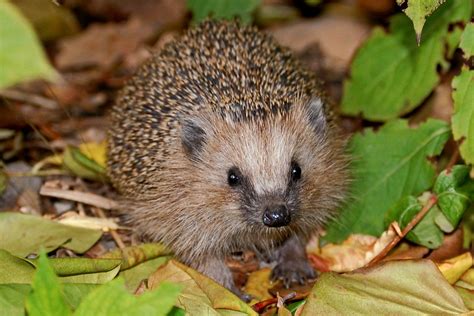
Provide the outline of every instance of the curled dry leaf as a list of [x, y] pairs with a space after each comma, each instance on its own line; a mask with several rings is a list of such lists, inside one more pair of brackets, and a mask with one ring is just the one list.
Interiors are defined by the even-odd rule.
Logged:
[[373, 236], [357, 234], [350, 235], [342, 244], [335, 244], [329, 243], [322, 247], [319, 252], [313, 253], [328, 262], [329, 269], [332, 271], [341, 272], [351, 271], [364, 266], [367, 264], [390, 243], [396, 234], [392, 224], [387, 231], [382, 234], [380, 238], [373, 237]]
[[147, 243], [136, 246], [132, 246], [121, 249], [117, 249], [106, 254], [101, 257], [105, 259], [108, 258], [122, 259], [121, 269], [123, 270], [131, 268], [139, 264], [152, 259], [162, 256], [167, 256], [171, 255], [171, 251], [162, 244], [156, 243]]

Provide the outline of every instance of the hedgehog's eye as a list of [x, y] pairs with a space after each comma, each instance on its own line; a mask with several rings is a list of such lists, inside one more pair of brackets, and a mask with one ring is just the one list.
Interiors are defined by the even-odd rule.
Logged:
[[232, 187], [234, 187], [240, 184], [241, 183], [241, 179], [240, 172], [235, 168], [230, 168], [228, 172], [228, 184]]
[[291, 178], [293, 182], [294, 182], [298, 181], [301, 177], [301, 169], [299, 165], [295, 162], [292, 162], [291, 167]]

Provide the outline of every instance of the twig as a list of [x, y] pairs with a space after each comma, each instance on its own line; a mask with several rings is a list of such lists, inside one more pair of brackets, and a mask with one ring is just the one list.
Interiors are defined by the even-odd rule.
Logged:
[[[252, 307], [258, 314], [262, 313], [264, 309], [268, 306], [273, 305], [278, 303], [278, 299], [279, 298], [275, 297], [254, 304]], [[291, 297], [284, 297], [287, 299], [284, 301], [295, 301], [303, 299], [307, 297], [308, 293], [305, 294], [297, 293], [296, 292], [294, 296], [291, 292]]]
[[7, 99], [15, 101], [25, 102], [29, 104], [41, 107], [46, 109], [53, 110], [58, 108], [58, 103], [51, 99], [46, 98], [42, 96], [23, 92], [18, 90], [13, 90], [10, 89], [6, 90], [0, 90], [0, 95]]
[[45, 187], [43, 186], [40, 190], [40, 195], [47, 196], [69, 200], [83, 203], [95, 206], [100, 208], [109, 210], [112, 209], [116, 209], [118, 205], [115, 201], [109, 199], [92, 193], [58, 189]]
[[10, 177], [42, 177], [60, 175], [68, 175], [68, 172], [62, 169], [49, 169], [47, 170], [42, 170], [34, 172], [6, 172], [6, 174]]
[[454, 165], [455, 165], [459, 158], [459, 147], [456, 147], [453, 152], [449, 161], [446, 167], [446, 172], [449, 174], [451, 171]]
[[436, 204], [438, 199], [436, 195], [432, 194], [424, 207], [420, 211], [409, 223], [403, 230], [400, 235], [395, 235], [394, 239], [376, 256], [370, 261], [367, 267], [370, 267], [374, 265], [382, 259], [408, 234], [413, 228], [415, 226], [419, 223], [431, 208]]
[[296, 297], [296, 292], [291, 292], [286, 295], [287, 296], [281, 297], [278, 292], [277, 293], [277, 308], [281, 308], [284, 307], [285, 302]]
[[[117, 245], [120, 249], [124, 249], [126, 246], [122, 240], [120, 236], [115, 230], [111, 229], [110, 228], [109, 232]], [[93, 208], [94, 212], [99, 216], [97, 217], [105, 219], [107, 218], [102, 209], [98, 208]]]

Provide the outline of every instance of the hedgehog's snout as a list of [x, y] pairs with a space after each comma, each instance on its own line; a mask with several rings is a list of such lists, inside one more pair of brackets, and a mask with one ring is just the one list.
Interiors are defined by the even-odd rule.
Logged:
[[291, 215], [286, 205], [282, 204], [277, 205], [269, 206], [265, 208], [262, 218], [264, 225], [271, 227], [278, 227], [287, 226], [291, 221]]

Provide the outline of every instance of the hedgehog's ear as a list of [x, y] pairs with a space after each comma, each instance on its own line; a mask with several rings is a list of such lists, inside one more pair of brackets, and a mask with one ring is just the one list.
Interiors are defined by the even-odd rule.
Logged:
[[181, 141], [184, 149], [187, 155], [191, 157], [196, 157], [199, 152], [201, 151], [206, 139], [206, 135], [205, 131], [203, 127], [203, 122], [197, 118], [193, 118], [189, 117], [184, 119], [181, 123]]
[[327, 116], [324, 110], [324, 104], [322, 100], [318, 97], [314, 97], [306, 104], [308, 116], [310, 123], [318, 133], [327, 130]]

